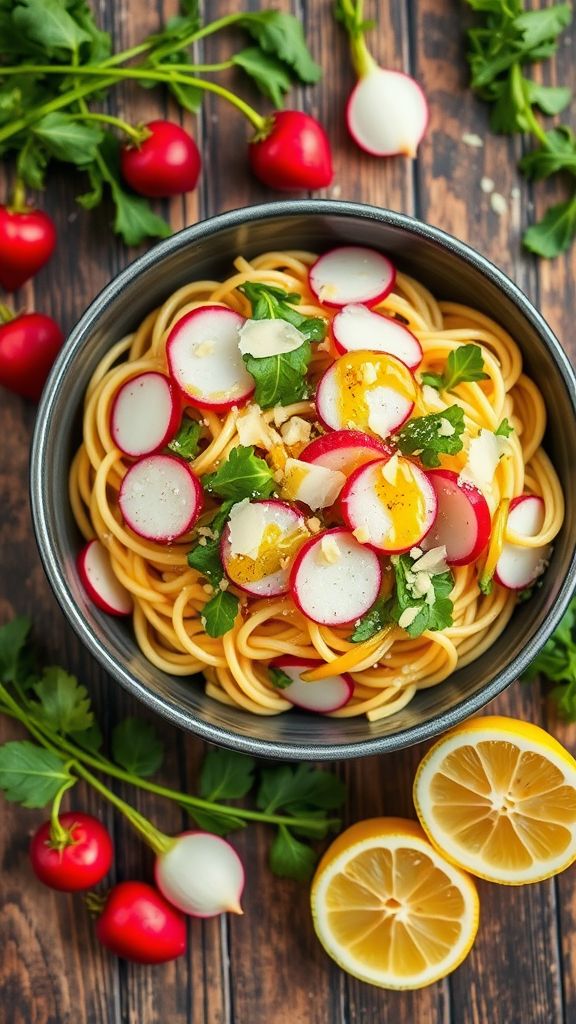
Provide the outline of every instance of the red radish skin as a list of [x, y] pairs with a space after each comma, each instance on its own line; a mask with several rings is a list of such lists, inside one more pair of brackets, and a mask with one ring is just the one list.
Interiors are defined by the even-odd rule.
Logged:
[[383, 300], [393, 289], [396, 278], [396, 271], [390, 260], [381, 253], [369, 248], [357, 246], [344, 246], [329, 251], [318, 258], [309, 270], [309, 284], [312, 292], [321, 303], [330, 307], [341, 307], [355, 303], [374, 305]]
[[[290, 576], [291, 595], [296, 605], [305, 616], [318, 624], [332, 626], [349, 625], [366, 613], [376, 601], [381, 588], [382, 574], [379, 559], [373, 551], [357, 542], [350, 532], [343, 528], [337, 527], [317, 535], [305, 543], [296, 557]], [[327, 561], [322, 550], [322, 544], [325, 539], [333, 539], [341, 555], [334, 564]]]
[[446, 546], [446, 562], [451, 565], [466, 565], [476, 560], [488, 544], [491, 530], [491, 519], [489, 507], [484, 496], [480, 490], [468, 482], [459, 482], [458, 474], [445, 468], [427, 471], [427, 476], [435, 491], [438, 505], [436, 521], [422, 544], [424, 550], [439, 546]]
[[58, 815], [59, 824], [66, 834], [62, 842], [54, 840], [51, 820], [44, 822], [34, 834], [30, 847], [30, 859], [34, 873], [42, 883], [58, 891], [75, 892], [86, 890], [99, 883], [109, 871], [113, 858], [113, 848], [109, 832], [99, 820], [83, 812], [71, 811]]
[[110, 419], [111, 436], [117, 447], [126, 455], [136, 458], [157, 452], [167, 445], [177, 431], [181, 416], [181, 405], [173, 382], [160, 372], [150, 371], [138, 375], [125, 382], [120, 388], [113, 402]]
[[151, 885], [138, 881], [124, 881], [114, 886], [107, 895], [104, 907], [96, 923], [96, 935], [100, 944], [115, 955], [137, 963], [150, 964], [164, 963], [175, 959], [186, 953], [187, 941], [186, 917], [171, 904]]
[[[383, 485], [381, 479], [383, 470], [390, 459], [370, 463], [357, 469], [348, 480], [340, 496], [342, 515], [350, 530], [359, 530], [367, 535], [362, 542], [381, 554], [402, 554], [421, 544], [434, 525], [437, 512], [437, 501], [435, 491], [425, 472], [409, 459], [394, 455], [400, 468], [396, 483], [387, 485], [391, 492], [385, 503], [379, 492]], [[424, 507], [421, 520], [415, 517], [409, 518], [416, 501]], [[404, 468], [410, 475], [411, 485], [402, 474]]]
[[[530, 587], [545, 569], [551, 552], [551, 546], [527, 548], [506, 541], [495, 570], [494, 578], [496, 582], [510, 590], [522, 590]], [[531, 537], [536, 536], [541, 529], [545, 519], [545, 504], [539, 496], [524, 494], [511, 501], [507, 524], [507, 529], [521, 536]]]
[[124, 179], [134, 191], [147, 197], [155, 198], [168, 197], [193, 191], [196, 186], [201, 168], [201, 160], [199, 151], [194, 138], [179, 125], [165, 120], [154, 120], [143, 126], [151, 134], [138, 145], [131, 144], [122, 147], [120, 152], [121, 170]]
[[315, 682], [304, 682], [301, 678], [302, 673], [324, 665], [322, 661], [291, 656], [282, 656], [269, 663], [271, 668], [276, 668], [284, 672], [293, 679], [293, 683], [279, 690], [279, 693], [295, 706], [319, 714], [328, 714], [338, 710], [349, 702], [354, 692], [354, 681], [348, 673], [343, 673]]
[[[229, 579], [241, 590], [253, 596], [262, 597], [280, 596], [289, 592], [290, 563], [257, 581], [242, 580], [242, 572], [234, 572], [230, 541], [230, 528], [228, 523], [222, 534], [220, 545], [223, 565]], [[250, 503], [264, 509], [266, 514], [266, 525], [276, 524], [282, 529], [284, 536], [300, 531], [303, 538], [308, 534], [305, 518], [299, 511], [285, 502], [275, 499]], [[249, 565], [253, 560], [246, 560]]]
[[389, 457], [393, 450], [377, 439], [360, 431], [348, 430], [337, 430], [328, 432], [310, 443], [300, 454], [300, 460], [314, 464], [349, 475], [360, 466], [383, 457]]
[[226, 307], [215, 305], [205, 305], [185, 314], [173, 327], [167, 339], [166, 350], [170, 375], [182, 392], [187, 404], [216, 411], [226, 411], [247, 402], [255, 390], [255, 382], [246, 369], [239, 348], [239, 329], [246, 320], [241, 315]]
[[49, 373], [64, 340], [64, 336], [59, 326], [49, 317], [39, 312], [16, 316], [0, 324], [0, 385], [26, 399], [38, 401]]
[[346, 120], [349, 132], [359, 147], [371, 155], [385, 157], [399, 154], [414, 158], [419, 144], [426, 133], [429, 121], [429, 106], [424, 92], [413, 78], [403, 73], [374, 66], [360, 78], [349, 98], [346, 110]]
[[133, 601], [129, 592], [117, 578], [114, 573], [108, 551], [99, 540], [95, 539], [88, 542], [78, 555], [77, 562], [78, 572], [86, 593], [96, 606], [109, 614], [120, 617], [131, 615], [133, 608]]
[[56, 246], [56, 229], [53, 221], [45, 212], [31, 208], [15, 209], [0, 205], [0, 285], [11, 292], [19, 288], [48, 262]]
[[120, 509], [126, 523], [134, 533], [147, 539], [167, 544], [188, 532], [197, 520], [203, 506], [203, 492], [199, 481], [184, 461], [172, 455], [157, 454], [142, 458], [131, 466], [123, 479], [118, 498]]
[[329, 140], [322, 125], [309, 115], [298, 111], [278, 111], [265, 121], [263, 128], [257, 132], [255, 139], [249, 145], [249, 160], [252, 171], [263, 184], [278, 190], [312, 190], [327, 187], [333, 180], [332, 158]]
[[349, 304], [341, 309], [336, 315], [332, 323], [332, 329], [335, 347], [340, 354], [357, 350], [368, 350], [388, 353], [399, 359], [413, 371], [418, 367], [422, 360], [423, 354], [419, 341], [407, 327], [395, 319], [369, 309], [364, 304]]
[[[380, 440], [384, 440], [400, 429], [413, 413], [414, 401], [393, 384], [401, 385], [400, 380], [387, 376], [384, 364], [401, 369], [402, 373], [411, 382], [415, 395], [416, 387], [410, 371], [402, 362], [389, 354], [365, 352], [359, 350], [341, 357], [329, 366], [317, 384], [315, 402], [319, 420], [329, 430], [340, 431], [348, 427], [346, 406], [342, 402], [342, 389], [346, 387], [346, 367], [349, 361], [362, 359], [363, 366], [372, 365], [377, 372], [382, 368], [383, 378], [389, 383], [361, 386], [365, 409], [358, 400], [358, 392], [354, 401], [355, 423], [360, 432], [369, 432]], [[374, 409], [378, 412], [378, 432], [372, 429]], [[342, 365], [345, 372], [342, 376]]]

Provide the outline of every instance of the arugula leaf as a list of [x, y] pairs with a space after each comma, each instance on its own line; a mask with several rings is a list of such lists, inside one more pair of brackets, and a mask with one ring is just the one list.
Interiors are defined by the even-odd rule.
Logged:
[[203, 606], [201, 617], [201, 622], [207, 634], [214, 638], [222, 636], [233, 628], [239, 609], [239, 600], [237, 596], [227, 591], [218, 590], [214, 597]]
[[40, 139], [51, 156], [62, 161], [73, 163], [80, 167], [93, 163], [96, 158], [97, 150], [104, 137], [104, 133], [100, 128], [90, 124], [82, 123], [73, 116], [54, 112], [40, 119], [32, 127], [33, 134]]
[[206, 491], [224, 498], [240, 501], [246, 498], [253, 498], [257, 497], [266, 498], [270, 496], [274, 490], [275, 483], [272, 471], [264, 460], [254, 454], [254, 447], [238, 446], [232, 449], [226, 462], [222, 463], [216, 471], [203, 477], [202, 483]]
[[164, 756], [164, 746], [151, 723], [135, 717], [128, 717], [115, 726], [112, 735], [112, 755], [114, 760], [129, 773], [142, 777], [148, 777], [156, 773], [161, 767]]
[[307, 317], [292, 307], [301, 301], [301, 296], [297, 293], [289, 293], [282, 289], [257, 282], [248, 282], [238, 288], [252, 303], [252, 319], [283, 319], [290, 323], [302, 333], [306, 341], [313, 342], [322, 341], [326, 335], [326, 322], [320, 317]]
[[284, 96], [291, 89], [292, 81], [285, 64], [271, 55], [265, 53], [258, 47], [249, 47], [232, 56], [232, 62], [243, 69], [252, 79], [263, 94], [270, 99], [277, 109], [281, 109], [284, 104]]
[[191, 461], [197, 456], [200, 437], [202, 430], [202, 424], [195, 420], [185, 417], [175, 437], [169, 442], [168, 447], [170, 450], [184, 459]]
[[87, 730], [94, 725], [94, 715], [91, 708], [87, 689], [78, 683], [77, 679], [58, 667], [45, 668], [41, 679], [33, 688], [42, 708], [42, 717], [52, 729], [59, 733], [65, 734]]
[[308, 813], [315, 810], [324, 811], [340, 807], [345, 797], [345, 786], [338, 777], [328, 771], [318, 770], [307, 764], [300, 764], [296, 766], [282, 765], [262, 769], [256, 801], [257, 807], [267, 813], [275, 813], [281, 810], [297, 813]]
[[354, 643], [362, 643], [373, 637], [392, 621], [391, 614], [391, 597], [380, 597], [369, 611], [358, 621], [352, 634], [349, 639]]
[[38, 808], [43, 807], [52, 800], [65, 783], [73, 779], [65, 768], [62, 760], [51, 752], [28, 741], [11, 741], [0, 746], [0, 786], [7, 800], [18, 803], [27, 808]]
[[228, 518], [229, 513], [236, 501], [230, 500], [223, 503], [217, 514], [213, 518], [210, 523], [210, 527], [213, 537], [204, 544], [198, 543], [187, 555], [188, 566], [194, 568], [214, 584], [218, 584], [224, 576], [220, 550], [220, 537]]
[[306, 376], [312, 353], [310, 345], [306, 340], [300, 347], [290, 352], [275, 356], [256, 358], [250, 355], [242, 356], [248, 371], [256, 382], [254, 401], [265, 409], [278, 405], [289, 405], [309, 397], [310, 391]]
[[302, 82], [310, 84], [317, 82], [321, 78], [322, 70], [312, 57], [306, 43], [301, 22], [292, 15], [274, 10], [246, 14], [240, 23], [257, 41], [259, 46], [264, 52], [274, 55], [290, 67], [292, 71]]
[[12, 16], [14, 25], [28, 38], [51, 51], [63, 49], [77, 54], [82, 42], [90, 42], [90, 35], [66, 9], [65, 5], [58, 0], [18, 0], [18, 6], [14, 8]]
[[293, 679], [285, 672], [280, 668], [269, 666], [268, 672], [274, 687], [281, 690], [293, 684]]
[[421, 374], [424, 383], [443, 391], [451, 391], [461, 383], [489, 379], [489, 375], [484, 372], [484, 365], [481, 348], [474, 344], [460, 345], [449, 353], [444, 374], [426, 373]]
[[507, 418], [504, 418], [499, 425], [495, 431], [495, 436], [502, 436], [507, 438], [511, 436], [514, 431], [514, 429], [509, 422]]
[[[465, 428], [464, 415], [461, 406], [453, 405], [441, 412], [415, 418], [409, 421], [394, 438], [402, 454], [407, 455], [417, 454], [425, 468], [436, 468], [441, 464], [439, 456], [443, 454], [456, 454], [463, 449], [462, 434]], [[447, 436], [444, 432], [446, 421], [453, 429], [453, 433]]]
[[545, 258], [552, 258], [567, 250], [576, 236], [576, 193], [571, 199], [550, 207], [542, 219], [527, 230], [523, 237], [523, 244], [526, 249]]
[[256, 765], [255, 759], [235, 751], [219, 748], [210, 748], [204, 757], [201, 768], [199, 784], [199, 792], [201, 797], [211, 802], [230, 799], [239, 799], [245, 796], [251, 789], [254, 783], [254, 776]]
[[415, 596], [412, 590], [412, 568], [414, 561], [409, 554], [391, 557], [391, 563], [394, 569], [396, 580], [396, 593], [390, 613], [392, 620], [398, 623], [404, 611], [409, 608], [418, 608], [418, 613], [411, 623], [404, 628], [411, 638], [417, 638], [426, 630], [434, 631], [441, 630], [452, 624], [453, 603], [449, 597], [454, 586], [454, 577], [450, 571], [430, 576], [435, 599], [431, 605], [421, 596]]
[[269, 865], [271, 870], [276, 876], [293, 879], [297, 881], [306, 882], [311, 878], [317, 859], [317, 853], [308, 845], [295, 838], [288, 828], [281, 824], [270, 848], [269, 859]]
[[7, 683], [20, 682], [23, 676], [22, 665], [31, 628], [31, 623], [29, 617], [19, 616], [0, 627], [0, 681]]

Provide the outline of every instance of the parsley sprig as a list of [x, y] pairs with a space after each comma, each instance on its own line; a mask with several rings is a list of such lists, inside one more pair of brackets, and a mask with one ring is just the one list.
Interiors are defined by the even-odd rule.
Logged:
[[[110, 754], [103, 749], [103, 741], [87, 689], [61, 667], [36, 670], [29, 640], [30, 623], [26, 618], [17, 618], [0, 628], [0, 713], [20, 722], [31, 738], [0, 744], [0, 787], [6, 799], [34, 809], [53, 803], [53, 821], [58, 824], [58, 811], [63, 794], [82, 780], [123, 813], [140, 835], [157, 851], [170, 840], [103, 781], [107, 776], [180, 805], [199, 826], [223, 835], [254, 822], [268, 824], [277, 830], [270, 849], [270, 867], [275, 874], [300, 879], [309, 877], [316, 859], [316, 851], [302, 839], [321, 839], [340, 826], [340, 820], [332, 815], [344, 800], [344, 785], [334, 774], [307, 766], [259, 765], [253, 758], [227, 750], [211, 749], [203, 760], [199, 780], [199, 796], [174, 790], [149, 778], [161, 768], [165, 748], [152, 723], [133, 717], [117, 723], [112, 732]], [[246, 807], [231, 802], [253, 795], [253, 805]]]
[[453, 604], [450, 598], [454, 585], [454, 578], [450, 570], [430, 575], [431, 599], [415, 593], [413, 584], [417, 575], [412, 571], [416, 560], [408, 554], [398, 556], [392, 556], [391, 563], [395, 578], [395, 588], [393, 594], [379, 598], [373, 607], [358, 622], [350, 638], [351, 642], [362, 643], [369, 639], [391, 623], [398, 625], [404, 612], [409, 609], [416, 609], [416, 614], [409, 624], [403, 627], [411, 638], [417, 638], [426, 630], [436, 631], [444, 629], [452, 624]]
[[537, 675], [542, 674], [549, 680], [558, 684], [552, 690], [551, 695], [557, 704], [560, 715], [566, 720], [572, 722], [576, 721], [576, 598], [574, 598], [558, 626], [539, 654], [524, 673], [523, 678], [527, 681], [533, 681]]
[[[466, 0], [475, 11], [481, 22], [468, 32], [469, 46], [468, 58], [471, 71], [471, 85], [481, 98], [492, 104], [491, 125], [495, 132], [504, 134], [529, 133], [538, 145], [520, 161], [520, 167], [527, 177], [535, 180], [549, 177], [562, 171], [576, 177], [576, 136], [569, 126], [557, 125], [546, 131], [535, 111], [551, 116], [559, 114], [571, 101], [571, 91], [567, 88], [541, 85], [524, 74], [527, 66], [551, 57], [557, 50], [560, 33], [570, 24], [572, 14], [570, 5], [563, 3], [540, 9], [525, 10], [523, 0]], [[529, 227], [523, 238], [524, 246], [536, 254], [549, 259], [568, 249], [576, 234], [576, 187], [573, 183], [570, 198], [549, 208], [540, 222]]]
[[451, 391], [461, 383], [472, 382], [489, 379], [489, 375], [484, 372], [484, 363], [481, 348], [474, 344], [460, 345], [450, 352], [447, 360], [445, 369], [442, 374], [427, 372], [421, 374], [422, 383], [431, 386], [440, 391]]

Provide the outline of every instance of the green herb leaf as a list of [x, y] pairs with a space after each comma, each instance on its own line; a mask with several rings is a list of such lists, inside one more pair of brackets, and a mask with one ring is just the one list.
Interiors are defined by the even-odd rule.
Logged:
[[103, 741], [102, 733], [100, 727], [96, 721], [89, 728], [80, 732], [71, 732], [69, 735], [71, 740], [80, 747], [92, 753], [100, 751]]
[[164, 756], [164, 746], [150, 722], [134, 717], [128, 717], [115, 726], [112, 735], [112, 755], [114, 760], [129, 773], [142, 777], [148, 777], [156, 773], [161, 767]]
[[83, 731], [90, 728], [94, 722], [94, 715], [91, 708], [87, 689], [78, 683], [77, 679], [59, 667], [55, 666], [44, 670], [41, 680], [33, 688], [40, 702], [42, 710], [42, 716], [49, 726], [57, 732], [64, 734]]
[[511, 436], [514, 431], [514, 429], [509, 422], [507, 418], [504, 418], [499, 425], [495, 431], [495, 436], [502, 436], [507, 438]]
[[227, 836], [230, 832], [239, 830], [246, 827], [246, 821], [231, 814], [220, 813], [216, 810], [209, 810], [199, 809], [193, 806], [182, 803], [180, 805], [189, 815], [201, 829], [208, 831], [221, 836]]
[[23, 677], [22, 667], [31, 628], [30, 618], [19, 616], [0, 627], [0, 681], [7, 683], [19, 682]]
[[256, 762], [254, 758], [235, 751], [218, 748], [211, 748], [207, 752], [203, 760], [200, 774], [199, 791], [201, 797], [211, 802], [232, 799], [239, 799], [245, 796], [251, 789], [254, 783], [254, 774], [256, 766]]
[[[456, 454], [463, 449], [462, 434], [465, 428], [464, 415], [461, 406], [453, 405], [442, 412], [416, 418], [409, 421], [394, 438], [403, 455], [412, 455], [417, 453], [423, 465], [427, 468], [437, 467], [441, 464], [439, 456], [443, 454]], [[448, 436], [441, 432], [445, 427], [445, 421], [451, 426], [454, 432]]]
[[572, 94], [570, 89], [566, 87], [557, 87], [545, 86], [530, 80], [526, 80], [528, 100], [532, 105], [536, 105], [545, 113], [552, 116], [558, 114], [570, 104]]
[[269, 813], [281, 811], [303, 814], [316, 810], [326, 811], [340, 807], [345, 797], [345, 786], [337, 776], [330, 772], [316, 769], [306, 763], [295, 766], [283, 765], [262, 769], [260, 785], [256, 800], [258, 808]]
[[271, 845], [269, 857], [269, 865], [272, 872], [279, 877], [288, 878], [305, 883], [311, 878], [317, 859], [315, 851], [308, 845], [295, 838], [285, 826], [281, 825]]
[[556, 701], [560, 715], [568, 721], [576, 721], [576, 598], [574, 598], [555, 631], [523, 675], [524, 681], [532, 681], [537, 675], [542, 674], [550, 680], [560, 684], [553, 689], [551, 696]]
[[362, 643], [368, 640], [378, 633], [388, 624], [392, 621], [391, 614], [391, 606], [392, 602], [390, 597], [380, 597], [375, 604], [365, 615], [361, 617], [349, 639], [355, 643]]
[[112, 195], [116, 210], [114, 222], [114, 229], [128, 246], [136, 246], [149, 237], [165, 238], [171, 234], [171, 229], [165, 220], [154, 213], [146, 199], [128, 193], [115, 181], [111, 186]]
[[44, 188], [46, 169], [50, 158], [40, 141], [29, 134], [28, 139], [18, 155], [17, 162], [17, 172], [27, 186], [34, 189], [40, 190]]
[[279, 109], [283, 108], [285, 95], [293, 85], [285, 64], [271, 55], [265, 53], [258, 47], [250, 47], [236, 54], [232, 58], [233, 63], [243, 69], [255, 83], [264, 96], [271, 100], [275, 107]]
[[461, 383], [489, 379], [489, 375], [484, 372], [484, 365], [481, 347], [475, 344], [459, 345], [459, 347], [451, 351], [448, 357], [445, 371], [443, 375], [423, 373], [422, 378], [423, 382], [444, 391], [451, 391]]
[[203, 477], [202, 483], [206, 491], [224, 498], [240, 501], [246, 498], [268, 498], [276, 487], [272, 471], [264, 460], [254, 454], [254, 447], [238, 446], [232, 449], [226, 462], [222, 463], [216, 471]]
[[212, 583], [217, 585], [224, 576], [220, 550], [220, 537], [228, 518], [229, 513], [236, 501], [230, 500], [223, 503], [218, 512], [209, 523], [213, 535], [212, 539], [201, 538], [206, 540], [205, 544], [198, 543], [187, 555], [188, 565], [198, 571]]
[[33, 124], [31, 129], [34, 135], [39, 138], [50, 155], [59, 160], [72, 163], [80, 167], [93, 163], [96, 158], [98, 148], [103, 141], [104, 133], [99, 127], [79, 121], [72, 116], [57, 112], [52, 112]]
[[256, 382], [254, 399], [264, 410], [275, 405], [289, 405], [307, 398], [309, 394], [309, 387], [306, 376], [312, 353], [309, 342], [304, 342], [299, 348], [281, 355], [259, 358], [248, 355], [242, 356], [248, 371]]
[[546, 145], [531, 151], [524, 156], [519, 165], [528, 178], [535, 180], [542, 179], [563, 170], [576, 170], [576, 135], [570, 127], [561, 125], [546, 132]]
[[528, 228], [523, 237], [524, 247], [530, 251], [545, 258], [552, 258], [567, 250], [576, 236], [576, 194], [569, 200], [550, 207], [542, 219], [537, 223]]
[[185, 417], [175, 437], [169, 442], [168, 447], [170, 450], [184, 459], [191, 461], [197, 456], [200, 436], [202, 431], [202, 426], [198, 421]]
[[263, 11], [263, 12], [247, 14], [240, 23], [256, 40], [262, 50], [277, 57], [291, 68], [293, 73], [304, 83], [315, 83], [321, 78], [322, 70], [312, 57], [306, 43], [301, 22], [295, 16], [274, 10]]
[[268, 672], [274, 687], [281, 690], [286, 688], [293, 684], [293, 679], [285, 672], [280, 668], [269, 666]]
[[59, 0], [20, 0], [12, 15], [13, 23], [29, 39], [51, 51], [61, 49], [77, 54], [82, 42], [90, 42], [90, 35], [66, 9], [66, 5]]
[[65, 768], [61, 759], [52, 753], [28, 741], [11, 741], [0, 746], [0, 786], [7, 800], [18, 803], [27, 808], [42, 808], [51, 801], [66, 782], [72, 778]]
[[430, 576], [434, 598], [433, 603], [428, 603], [423, 596], [414, 596], [412, 589], [413, 577], [412, 568], [414, 561], [409, 554], [391, 557], [391, 562], [396, 576], [396, 593], [390, 613], [392, 620], [398, 623], [404, 611], [409, 608], [418, 608], [418, 613], [411, 623], [404, 628], [411, 638], [417, 638], [426, 630], [437, 631], [445, 628], [452, 624], [453, 603], [449, 598], [454, 586], [454, 577], [450, 571]]
[[201, 621], [207, 634], [214, 638], [221, 636], [228, 632], [233, 628], [239, 609], [239, 601], [237, 596], [227, 591], [218, 590], [214, 597], [204, 605], [201, 616]]
[[252, 319], [283, 319], [290, 323], [302, 333], [306, 341], [313, 342], [322, 341], [326, 335], [326, 322], [320, 317], [309, 317], [305, 316], [293, 307], [301, 301], [301, 296], [297, 293], [289, 293], [282, 289], [260, 283], [247, 282], [238, 289], [248, 298], [252, 305]]
[[522, 33], [524, 49], [533, 50], [541, 45], [555, 39], [570, 23], [572, 14], [570, 4], [558, 4], [538, 10], [525, 11], [514, 18], [513, 25]]

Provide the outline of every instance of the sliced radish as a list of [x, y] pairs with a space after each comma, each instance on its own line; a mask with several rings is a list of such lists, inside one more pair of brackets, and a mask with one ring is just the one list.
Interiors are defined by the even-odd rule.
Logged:
[[318, 415], [324, 425], [333, 430], [356, 429], [385, 439], [401, 427], [413, 412], [416, 393], [416, 385], [412, 374], [406, 365], [392, 355], [367, 351], [354, 351], [340, 357], [326, 371], [318, 383], [316, 395], [316, 404]]
[[[530, 548], [506, 542], [497, 563], [494, 579], [507, 589], [520, 590], [530, 587], [545, 570], [551, 551], [549, 546]], [[526, 537], [535, 537], [541, 529], [545, 516], [545, 506], [541, 497], [525, 494], [516, 498], [511, 502], [507, 526], [513, 532]]]
[[317, 713], [323, 714], [335, 711], [347, 704], [353, 695], [354, 681], [348, 673], [334, 675], [315, 682], [306, 682], [301, 679], [302, 673], [323, 665], [322, 661], [285, 655], [270, 662], [270, 669], [279, 669], [294, 681], [290, 684], [281, 688], [281, 695], [298, 707]]
[[340, 307], [352, 303], [362, 303], [374, 305], [385, 298], [394, 287], [397, 272], [389, 259], [379, 252], [369, 248], [357, 246], [343, 246], [332, 250], [319, 257], [310, 269], [309, 282], [312, 291], [319, 301], [328, 306]]
[[246, 369], [239, 349], [240, 329], [245, 321], [241, 315], [226, 307], [207, 305], [196, 309], [183, 316], [173, 327], [167, 339], [166, 350], [170, 373], [191, 405], [218, 410], [227, 410], [233, 406], [245, 403], [254, 392], [255, 382]]
[[424, 550], [439, 546], [446, 546], [446, 561], [453, 565], [465, 565], [474, 561], [481, 553], [489, 541], [491, 529], [491, 519], [489, 507], [481, 491], [471, 483], [460, 481], [457, 473], [444, 469], [429, 470], [427, 475], [435, 491], [438, 505], [436, 521], [422, 544]]
[[371, 155], [386, 156], [401, 154], [414, 158], [418, 147], [427, 129], [429, 118], [429, 110], [426, 96], [416, 81], [404, 73], [374, 66], [358, 82], [349, 98], [346, 110], [346, 118], [349, 131], [356, 144]]
[[437, 502], [435, 491], [426, 474], [410, 460], [396, 454], [389, 459], [371, 463], [356, 470], [349, 479], [341, 495], [341, 505], [343, 518], [358, 539], [387, 554], [402, 553], [420, 544], [431, 529], [436, 518]]
[[223, 532], [221, 542], [222, 559], [227, 576], [239, 588], [253, 595], [263, 597], [277, 596], [288, 592], [290, 568], [298, 549], [308, 535], [304, 516], [285, 502], [272, 499], [255, 502], [245, 501], [232, 508], [230, 520]]
[[387, 447], [384, 443], [371, 436], [360, 431], [352, 430], [331, 431], [313, 441], [300, 453], [300, 460], [306, 462], [343, 473], [347, 476], [358, 467], [367, 463], [392, 454], [392, 450]]
[[305, 543], [296, 557], [290, 576], [290, 586], [293, 600], [302, 613], [316, 623], [333, 626], [349, 624], [366, 613], [378, 597], [381, 585], [381, 569], [379, 559], [373, 551], [361, 545], [345, 528], [335, 528], [319, 534]]
[[176, 398], [175, 389], [171, 380], [161, 373], [150, 371], [138, 375], [125, 382], [116, 394], [112, 407], [110, 419], [110, 426], [112, 438], [119, 449], [128, 456], [137, 457], [154, 453], [161, 449], [169, 442], [176, 432], [181, 414], [180, 400]]
[[133, 601], [129, 592], [120, 582], [115, 575], [108, 551], [99, 540], [95, 539], [88, 542], [80, 552], [77, 558], [77, 567], [81, 581], [89, 597], [101, 610], [116, 616], [125, 616], [131, 614], [133, 607]]
[[361, 304], [350, 304], [342, 308], [336, 315], [332, 324], [333, 335], [336, 348], [340, 353], [359, 350], [368, 350], [388, 353], [399, 359], [413, 371], [420, 363], [424, 354], [417, 338], [405, 325], [394, 319], [371, 310]]
[[139, 536], [162, 543], [169, 543], [190, 530], [199, 516], [203, 503], [203, 492], [199, 481], [184, 461], [172, 455], [157, 454], [142, 458], [130, 468], [123, 479], [118, 498], [120, 508], [126, 524]]

